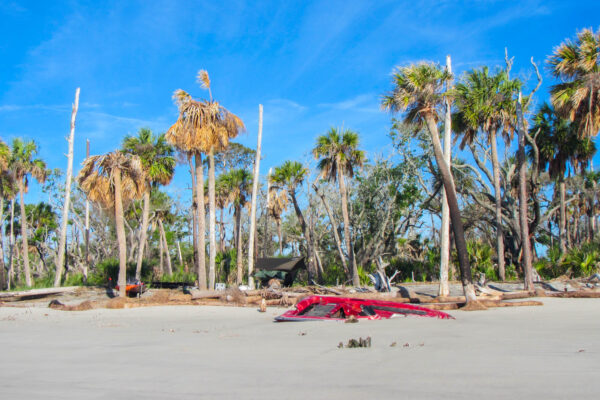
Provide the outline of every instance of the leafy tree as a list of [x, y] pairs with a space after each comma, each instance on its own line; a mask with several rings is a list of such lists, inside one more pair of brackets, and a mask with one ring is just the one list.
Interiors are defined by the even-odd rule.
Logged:
[[144, 191], [143, 202], [142, 224], [140, 229], [138, 254], [136, 268], [136, 279], [140, 279], [144, 249], [147, 233], [150, 210], [150, 194], [151, 190], [159, 185], [168, 185], [173, 178], [175, 166], [175, 159], [173, 156], [174, 149], [166, 141], [165, 134], [155, 136], [150, 129], [143, 128], [138, 131], [137, 136], [126, 136], [123, 141], [122, 148], [124, 153], [136, 155], [140, 158], [142, 167], [144, 171], [147, 181], [146, 191]]

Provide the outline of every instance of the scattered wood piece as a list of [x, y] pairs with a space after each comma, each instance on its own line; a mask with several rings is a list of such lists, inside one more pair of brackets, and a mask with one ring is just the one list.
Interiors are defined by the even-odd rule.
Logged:
[[504, 300], [519, 299], [530, 298], [535, 296], [535, 292], [531, 291], [517, 291], [513, 292], [507, 292], [502, 294], [502, 299]]
[[569, 298], [600, 298], [600, 291], [586, 290], [581, 290], [579, 291], [550, 293], [546, 293], [548, 297]]
[[78, 286], [73, 286], [69, 287], [51, 288], [34, 289], [25, 291], [13, 292], [0, 293], [0, 299], [7, 302], [12, 301], [17, 301], [41, 298], [54, 295], [60, 295], [66, 293], [71, 293], [76, 291], [81, 288]]

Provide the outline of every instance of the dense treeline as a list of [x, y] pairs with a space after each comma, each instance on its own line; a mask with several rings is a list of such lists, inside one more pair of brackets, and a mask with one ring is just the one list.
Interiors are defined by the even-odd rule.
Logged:
[[[600, 240], [597, 231], [600, 202], [600, 172], [594, 172], [592, 160], [597, 150], [593, 139], [600, 129], [600, 92], [597, 83], [600, 66], [600, 31], [583, 30], [556, 48], [545, 65], [557, 83], [550, 88], [550, 103], [537, 100], [542, 75], [537, 64], [531, 61], [536, 81], [526, 82], [510, 74], [513, 61], [507, 54], [505, 66], [483, 66], [454, 77], [449, 61], [445, 67], [430, 61], [397, 67], [389, 91], [382, 94], [381, 108], [391, 113], [390, 143], [393, 150], [383, 156], [362, 151], [359, 132], [332, 127], [317, 137], [311, 145], [312, 159], [285, 161], [260, 178], [254, 255], [265, 256], [306, 255], [308, 270], [304, 282], [367, 284], [369, 272], [384, 261], [390, 264], [387, 271], [402, 280], [462, 279], [468, 298], [473, 276], [485, 275], [489, 279], [523, 279], [536, 274], [546, 277], [590, 275], [600, 266]], [[202, 288], [213, 288], [215, 283], [246, 284], [250, 209], [255, 151], [231, 140], [245, 129], [242, 120], [213, 99], [208, 72], [200, 71], [198, 81], [208, 92], [208, 99], [195, 99], [181, 89], [173, 95], [180, 114], [168, 132], [158, 135], [143, 127], [136, 135], [124, 137], [120, 149], [86, 159], [71, 188], [64, 272], [57, 270], [60, 214], [64, 203], [64, 177], [60, 170], [48, 170], [33, 140], [16, 139], [0, 146], [0, 269], [2, 289], [60, 284], [105, 283], [107, 279], [195, 280]], [[164, 188], [172, 181], [177, 161], [189, 167], [191, 182], [189, 191], [176, 196]], [[25, 194], [35, 179], [49, 199], [37, 204], [25, 204]], [[459, 149], [448, 164], [440, 138], [446, 130]], [[451, 244], [448, 262], [444, 261], [444, 240]], [[447, 203], [448, 223], [442, 216]], [[444, 224], [451, 228], [444, 238]]]

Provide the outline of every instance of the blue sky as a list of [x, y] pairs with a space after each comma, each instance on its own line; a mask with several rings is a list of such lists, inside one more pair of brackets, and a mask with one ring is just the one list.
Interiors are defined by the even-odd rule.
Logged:
[[[196, 71], [206, 68], [210, 73], [214, 98], [245, 121], [247, 132], [238, 141], [255, 148], [259, 103], [264, 104], [263, 154], [261, 173], [287, 159], [307, 160], [316, 136], [333, 126], [344, 126], [360, 132], [362, 145], [371, 155], [388, 153], [390, 116], [379, 110], [379, 97], [390, 88], [390, 75], [394, 66], [424, 60], [444, 62], [446, 54], [451, 54], [455, 73], [483, 65], [503, 65], [505, 46], [516, 60], [512, 72], [533, 85], [535, 80], [528, 60], [533, 57], [541, 66], [554, 47], [583, 27], [598, 28], [599, 1], [270, 1], [254, 2], [232, 1], [20, 1], [0, 0], [0, 59], [0, 137], [9, 143], [15, 137], [34, 138], [40, 146], [40, 154], [51, 168], [66, 168], [66, 136], [69, 130], [70, 109], [76, 87], [81, 87], [80, 110], [77, 117], [75, 171], [85, 156], [85, 139], [89, 137], [93, 155], [117, 149], [126, 134], [134, 134], [141, 126], [164, 133], [178, 116], [171, 98], [174, 89], [183, 88], [199, 98], [207, 95], [195, 82]], [[179, 167], [171, 191], [183, 190], [189, 180], [185, 167]], [[537, 99], [545, 100], [551, 79], [543, 70], [545, 81]], [[34, 188], [26, 201], [34, 201], [40, 192]]]

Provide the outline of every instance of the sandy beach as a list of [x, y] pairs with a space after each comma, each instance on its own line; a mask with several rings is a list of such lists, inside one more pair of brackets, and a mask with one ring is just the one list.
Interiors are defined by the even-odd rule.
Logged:
[[[596, 299], [545, 299], [542, 307], [497, 308], [481, 312], [452, 311], [455, 321], [412, 317], [348, 324], [333, 322], [273, 323], [273, 317], [283, 312], [282, 308], [270, 308], [263, 314], [252, 308], [193, 306], [170, 306], [114, 310], [100, 309], [78, 312], [67, 312], [38, 307], [26, 308], [0, 307], [0, 378], [3, 398], [88, 399], [123, 398], [168, 399], [207, 398], [290, 399], [361, 399], [392, 396], [405, 399], [474, 398], [497, 399], [593, 399], [600, 395], [596, 380], [600, 374], [600, 302]], [[338, 343], [365, 336], [372, 337], [372, 348], [340, 349]]]

